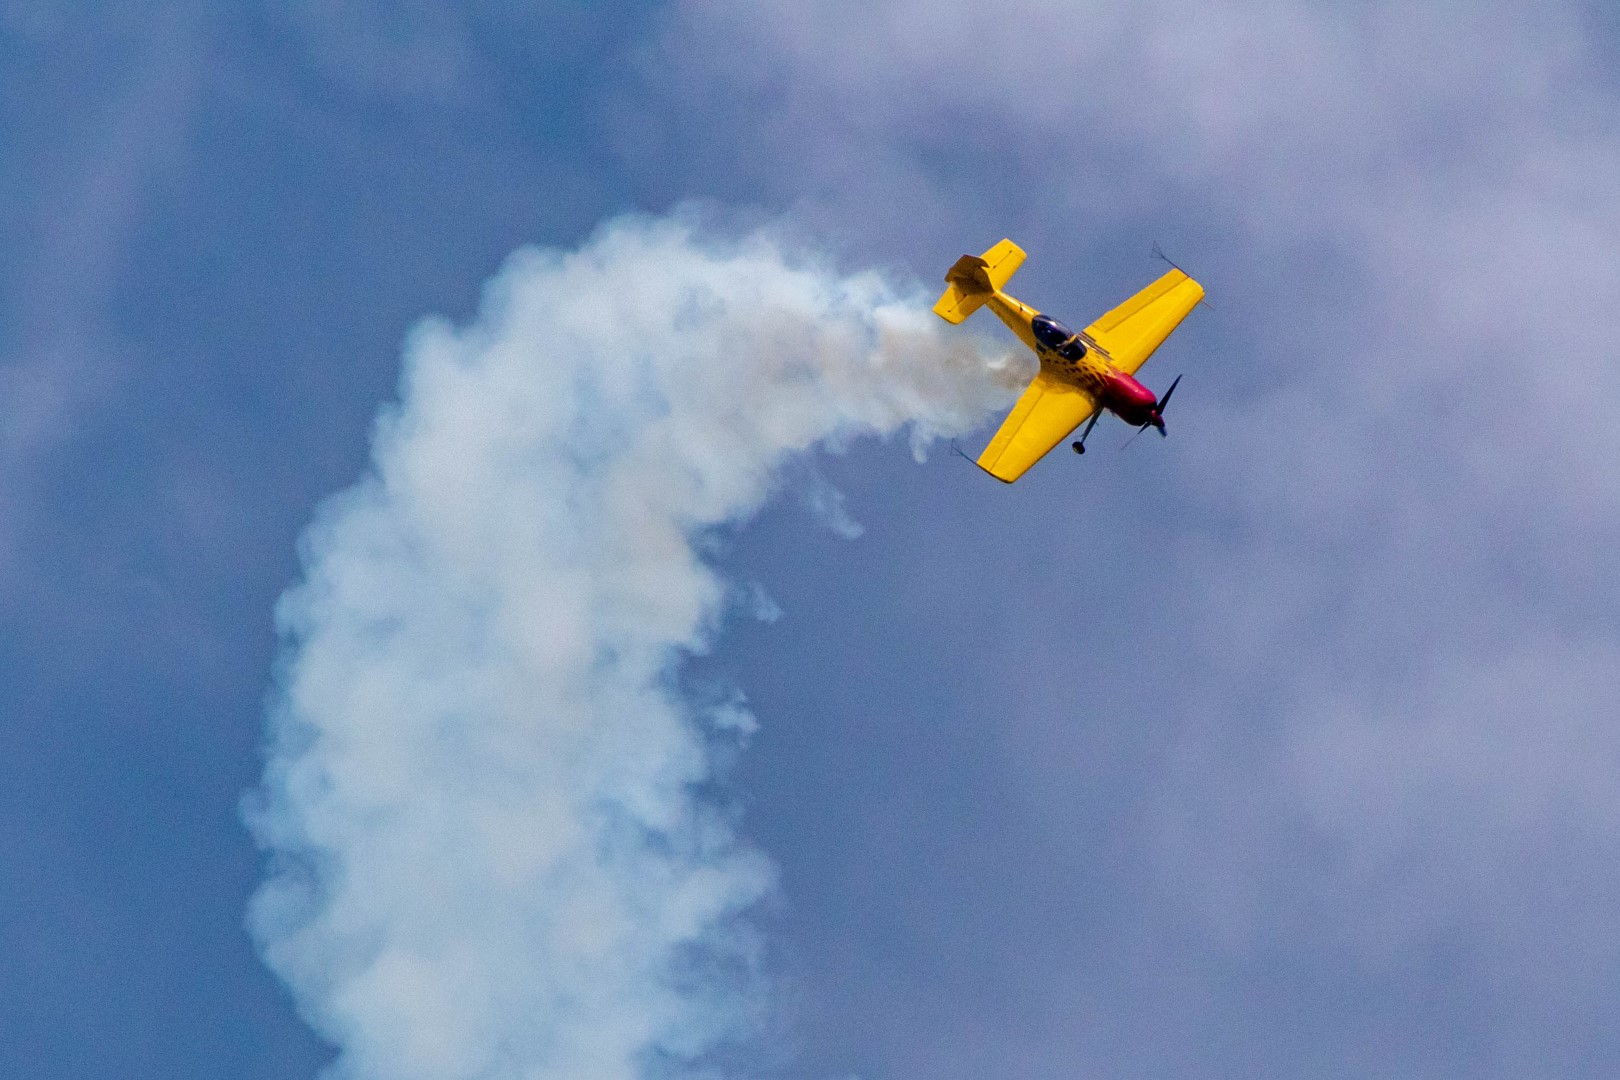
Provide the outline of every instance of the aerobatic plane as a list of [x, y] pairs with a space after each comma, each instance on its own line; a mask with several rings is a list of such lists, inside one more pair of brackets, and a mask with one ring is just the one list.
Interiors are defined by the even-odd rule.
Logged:
[[946, 274], [947, 289], [933, 309], [949, 323], [959, 324], [985, 304], [1038, 356], [1041, 367], [976, 463], [995, 478], [1011, 484], [1083, 423], [1089, 422], [1072, 449], [1084, 454], [1085, 441], [1105, 411], [1142, 430], [1152, 426], [1165, 436], [1163, 411], [1178, 384], [1179, 374], [1160, 398], [1135, 379], [1135, 373], [1205, 295], [1202, 286], [1176, 267], [1078, 333], [1001, 291], [1025, 259], [1025, 252], [1007, 238], [980, 256], [963, 255]]

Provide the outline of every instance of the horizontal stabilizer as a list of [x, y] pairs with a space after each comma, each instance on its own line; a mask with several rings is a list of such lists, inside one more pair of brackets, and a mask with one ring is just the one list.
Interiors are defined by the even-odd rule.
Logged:
[[953, 324], [961, 323], [992, 295], [1003, 287], [1025, 260], [1025, 252], [1009, 239], [1005, 239], [980, 256], [964, 255], [951, 267], [946, 276], [948, 287], [934, 307], [936, 313]]

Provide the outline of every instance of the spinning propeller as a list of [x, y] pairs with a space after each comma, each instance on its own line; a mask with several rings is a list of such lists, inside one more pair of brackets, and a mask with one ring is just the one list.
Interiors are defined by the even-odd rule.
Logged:
[[1174, 392], [1182, 376], [1178, 374], [1164, 394], [1155, 404], [1152, 410], [1150, 420], [1140, 426], [1136, 433], [1132, 435], [1122, 447], [1127, 447], [1144, 431], [1151, 427], [1156, 427], [1162, 437], [1168, 437], [1163, 421], [1163, 411]]
[[1166, 437], [1167, 433], [1164, 427], [1162, 417], [1163, 411], [1171, 398], [1182, 376], [1178, 374], [1164, 394], [1157, 402], [1154, 407], [1153, 414], [1157, 422], [1153, 424], [1159, 431], [1162, 437]]

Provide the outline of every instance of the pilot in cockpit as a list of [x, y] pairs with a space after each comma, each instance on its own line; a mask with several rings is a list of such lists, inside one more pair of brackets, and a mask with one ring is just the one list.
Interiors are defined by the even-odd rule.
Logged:
[[1066, 361], [1077, 362], [1085, 356], [1087, 349], [1076, 334], [1062, 323], [1043, 314], [1032, 318], [1031, 327], [1034, 335], [1041, 346]]

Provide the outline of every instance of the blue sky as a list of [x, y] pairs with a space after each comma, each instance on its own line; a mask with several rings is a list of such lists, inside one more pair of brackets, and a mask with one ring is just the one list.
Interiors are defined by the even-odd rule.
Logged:
[[[1165, 442], [1099, 426], [1095, 455], [1055, 457], [1006, 489], [937, 450], [918, 465], [902, 433], [791, 455], [759, 514], [706, 533], [702, 550], [735, 592], [769, 596], [780, 618], [733, 613], [673, 675], [691, 702], [741, 691], [760, 726], [699, 803], [734, 813], [735, 852], [770, 860], [776, 884], [743, 912], [767, 986], [705, 1007], [755, 1022], [747, 1045], [714, 1051], [727, 1073], [812, 1078], [1083, 1076], [1613, 1076], [1620, 1061], [1613, 1010], [1620, 969], [1619, 375], [1620, 95], [1612, 11], [1583, 4], [1012, 3], [993, 20], [977, 5], [949, 3], [152, 4], [0, 3], [0, 1072], [27, 1077], [313, 1077], [343, 1049], [352, 1075], [525, 1075], [401, 1042], [417, 1058], [370, 1073], [361, 1049], [390, 1041], [359, 1007], [334, 1044], [320, 977], [272, 974], [245, 923], [268, 867], [239, 809], [262, 775], [277, 678], [276, 600], [300, 577], [299, 538], [325, 501], [368, 473], [375, 417], [399, 392], [402, 356], [439, 356], [412, 328], [429, 315], [513, 334], [479, 299], [515, 249], [586, 247], [617, 214], [664, 215], [695, 200], [722, 234], [770, 225], [842, 273], [878, 266], [902, 296], [931, 289], [954, 257], [1009, 235], [1031, 252], [1017, 295], [1081, 323], [1153, 276], [1156, 240], [1205, 281], [1210, 300], [1142, 374], [1154, 388], [1185, 371]], [[445, 967], [425, 980], [451, 998], [481, 988], [523, 1018], [523, 976]], [[402, 859], [388, 895], [437, 896], [445, 866]], [[594, 363], [649, 362], [605, 330]], [[861, 536], [814, 509], [831, 485]], [[597, 282], [589, 304], [645, 302]]]

